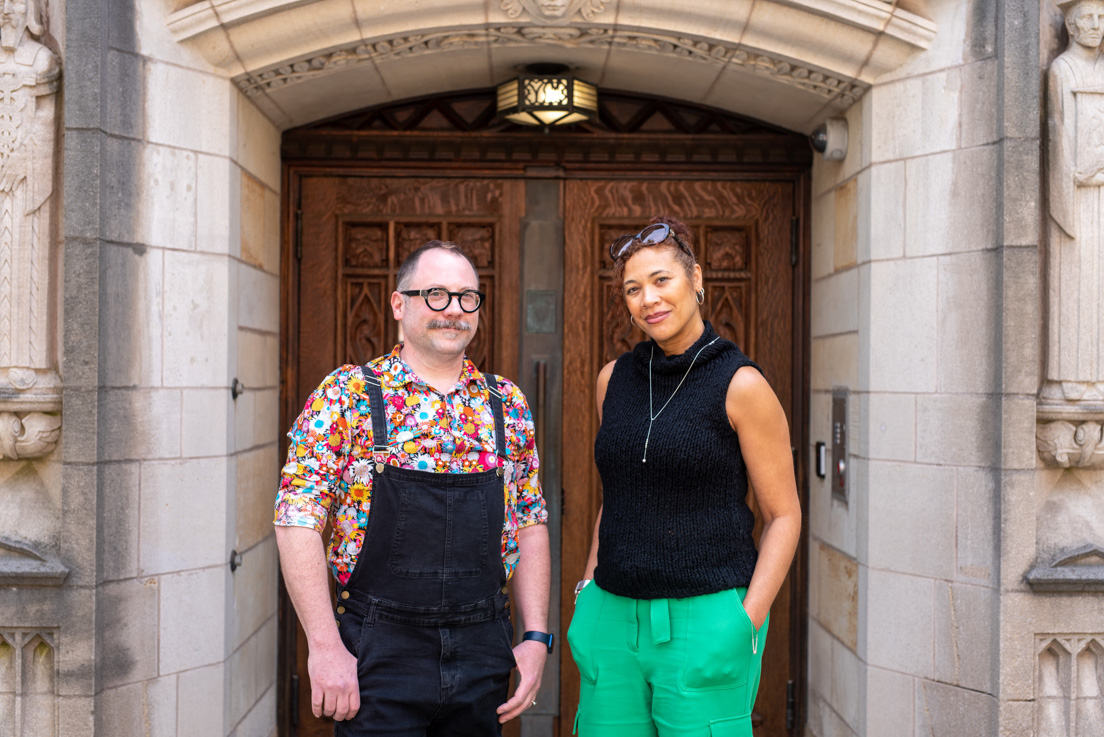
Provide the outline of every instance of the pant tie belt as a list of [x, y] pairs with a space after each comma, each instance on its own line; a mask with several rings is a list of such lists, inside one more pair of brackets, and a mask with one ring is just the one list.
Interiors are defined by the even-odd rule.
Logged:
[[671, 632], [669, 606], [669, 600], [665, 598], [651, 600], [650, 605], [650, 620], [653, 644], [661, 644], [670, 641], [671, 637]]

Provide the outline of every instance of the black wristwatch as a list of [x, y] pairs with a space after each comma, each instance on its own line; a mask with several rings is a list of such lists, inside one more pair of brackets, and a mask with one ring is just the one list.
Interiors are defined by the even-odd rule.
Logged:
[[534, 640], [542, 642], [546, 644], [549, 655], [553, 652], [554, 642], [554, 634], [537, 631], [527, 631], [523, 633], [522, 641], [530, 640]]

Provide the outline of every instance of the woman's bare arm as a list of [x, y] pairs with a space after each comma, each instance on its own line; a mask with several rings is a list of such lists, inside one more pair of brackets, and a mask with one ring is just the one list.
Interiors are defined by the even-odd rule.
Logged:
[[744, 602], [744, 607], [755, 626], [761, 627], [792, 563], [800, 537], [801, 527], [801, 510], [796, 487], [788, 423], [784, 412], [775, 394], [761, 374], [752, 367], [744, 367], [735, 373], [730, 383], [726, 398], [726, 409], [730, 422], [738, 435], [741, 450], [763, 523], [758, 560]]

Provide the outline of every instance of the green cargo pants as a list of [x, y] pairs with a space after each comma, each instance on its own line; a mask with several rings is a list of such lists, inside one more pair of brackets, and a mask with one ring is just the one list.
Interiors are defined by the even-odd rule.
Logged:
[[591, 583], [580, 592], [567, 638], [581, 677], [580, 700], [575, 722], [575, 734], [586, 737], [752, 737], [751, 714], [760, 679], [762, 655], [770, 617], [757, 632], [741, 603], [747, 589], [739, 588], [701, 596], [678, 599], [639, 600], [613, 595]]

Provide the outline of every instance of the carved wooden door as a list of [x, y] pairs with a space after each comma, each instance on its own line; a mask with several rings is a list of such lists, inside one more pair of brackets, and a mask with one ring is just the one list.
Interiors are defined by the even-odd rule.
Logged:
[[[439, 178], [389, 178], [341, 175], [306, 175], [295, 177], [299, 215], [298, 257], [291, 267], [292, 276], [286, 321], [293, 353], [287, 363], [292, 393], [299, 406], [328, 373], [343, 363], [362, 364], [393, 349], [399, 334], [389, 306], [397, 268], [412, 250], [431, 239], [451, 240], [463, 245], [476, 263], [487, 303], [480, 313], [480, 325], [467, 353], [481, 369], [512, 376], [516, 373], [519, 302], [518, 225], [524, 214], [524, 183], [518, 180]], [[298, 715], [296, 733], [300, 737], [333, 735], [333, 721], [312, 717], [305, 636], [298, 627], [294, 663], [289, 663]], [[284, 616], [291, 616], [291, 607], [283, 606]]]
[[[761, 366], [789, 416], [794, 447], [800, 446], [801, 416], [795, 417], [794, 331], [795, 277], [791, 261], [791, 230], [798, 199], [794, 180], [749, 182], [619, 180], [615, 181], [568, 181], [565, 192], [565, 335], [565, 387], [563, 453], [564, 494], [561, 621], [571, 621], [574, 584], [581, 578], [601, 497], [600, 482], [593, 461], [593, 442], [598, 422], [595, 404], [595, 380], [599, 369], [643, 339], [643, 333], [627, 324], [620, 328], [611, 311], [625, 309], [620, 303], [610, 303], [612, 268], [607, 245], [618, 235], [637, 232], [657, 213], [675, 214], [694, 229], [697, 254], [705, 276], [704, 314], [720, 335], [735, 342]], [[801, 684], [802, 657], [794, 650], [802, 622], [800, 577], [792, 570], [772, 608], [764, 670], [753, 719], [756, 737], [781, 737], [787, 734], [787, 681]], [[570, 735], [578, 696], [578, 675], [566, 646], [562, 654], [561, 735]]]

